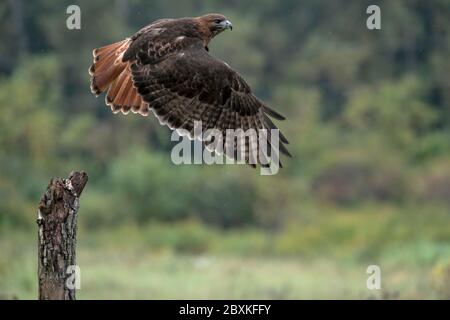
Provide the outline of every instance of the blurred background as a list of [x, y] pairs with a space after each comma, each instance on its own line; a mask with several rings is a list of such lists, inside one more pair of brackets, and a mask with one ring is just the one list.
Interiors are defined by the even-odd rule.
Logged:
[[[9, 0], [0, 2], [0, 267], [0, 299], [36, 299], [37, 290], [36, 206], [51, 177], [66, 177], [72, 169], [86, 170], [91, 178], [81, 198], [79, 215], [78, 260], [82, 274], [82, 287], [77, 298], [124, 299], [316, 299], [450, 298], [450, 1], [375, 1], [381, 8], [381, 30], [366, 29], [366, 9], [373, 1], [264, 0], [260, 1], [198, 1], [136, 0], [92, 1]], [[113, 115], [100, 99], [90, 94], [88, 69], [92, 59], [92, 49], [123, 39], [154, 20], [165, 17], [196, 16], [211, 12], [222, 12], [233, 22], [234, 30], [220, 35], [210, 45], [211, 53], [227, 62], [247, 80], [257, 95], [289, 119], [278, 123], [291, 142], [292, 159], [284, 159], [285, 168], [274, 176], [260, 176], [258, 171], [245, 166], [173, 165], [170, 158], [170, 129], [160, 126], [155, 117]], [[66, 7], [73, 3], [81, 6], [81, 30], [66, 29]], [[382, 290], [368, 291], [366, 268], [373, 264], [381, 266]]]

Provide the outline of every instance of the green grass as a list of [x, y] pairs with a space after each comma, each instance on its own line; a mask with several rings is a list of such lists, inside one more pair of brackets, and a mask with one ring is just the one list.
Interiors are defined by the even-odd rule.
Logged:
[[[439, 213], [431, 214], [424, 218], [413, 216], [408, 221], [399, 218], [399, 211], [379, 210], [373, 213], [366, 212], [363, 219], [359, 215], [348, 213], [327, 214], [308, 222], [293, 224], [280, 233], [269, 233], [256, 229], [219, 231], [192, 221], [178, 224], [154, 224], [140, 227], [129, 225], [116, 229], [89, 231], [81, 227], [79, 231], [78, 261], [82, 274], [82, 288], [78, 293], [78, 299], [329, 299], [334, 298], [347, 299], [396, 298], [415, 299], [450, 298], [450, 245], [446, 237], [444, 220]], [[36, 276], [37, 272], [36, 235], [32, 231], [2, 232], [0, 236], [0, 298], [36, 299], [37, 295]], [[366, 288], [366, 267], [371, 264], [380, 265], [382, 273], [382, 290], [372, 292]], [[421, 226], [415, 235], [416, 225]]]
[[[432, 269], [395, 266], [382, 266], [382, 291], [369, 291], [366, 287], [366, 272], [367, 264], [357, 263], [349, 264], [327, 259], [311, 261], [294, 258], [236, 257], [231, 256], [193, 255], [176, 254], [166, 251], [156, 253], [135, 251], [132, 247], [127, 250], [106, 250], [101, 252], [80, 247], [78, 260], [81, 267], [82, 277], [82, 287], [78, 294], [78, 299], [246, 299], [327, 299], [331, 298], [356, 299], [381, 298], [439, 298], [439, 292], [433, 285], [431, 274]], [[30, 248], [20, 254], [20, 258], [7, 271], [3, 271], [0, 286], [0, 291], [3, 298], [36, 299], [36, 277], [35, 256]]]

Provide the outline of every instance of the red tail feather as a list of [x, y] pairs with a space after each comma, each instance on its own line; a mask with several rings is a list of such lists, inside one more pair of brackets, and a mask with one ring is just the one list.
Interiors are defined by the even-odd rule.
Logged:
[[148, 115], [148, 104], [144, 103], [141, 99], [133, 85], [128, 62], [122, 62], [124, 52], [128, 49], [131, 40], [128, 39], [93, 50], [94, 61], [89, 70], [91, 77], [91, 90], [96, 96], [107, 90], [106, 103], [110, 106], [113, 112], [120, 112], [127, 114], [130, 110], [134, 113], [139, 113], [143, 115]]

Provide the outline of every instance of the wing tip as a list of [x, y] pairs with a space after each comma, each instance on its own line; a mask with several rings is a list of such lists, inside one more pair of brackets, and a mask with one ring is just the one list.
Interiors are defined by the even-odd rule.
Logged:
[[265, 105], [263, 105], [263, 109], [265, 113], [266, 113], [272, 117], [278, 120], [280, 120], [282, 121], [287, 119], [282, 115], [281, 114]]

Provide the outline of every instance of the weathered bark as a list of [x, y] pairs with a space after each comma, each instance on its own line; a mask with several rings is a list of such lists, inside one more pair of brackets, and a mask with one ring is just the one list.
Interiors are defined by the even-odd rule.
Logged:
[[66, 285], [67, 281], [73, 278], [72, 274], [67, 272], [69, 267], [76, 266], [76, 244], [77, 222], [77, 214], [79, 207], [79, 198], [89, 178], [85, 172], [72, 172], [68, 179], [54, 178], [51, 180], [39, 204], [37, 224], [38, 224], [38, 260], [39, 300], [75, 300], [75, 288]]

